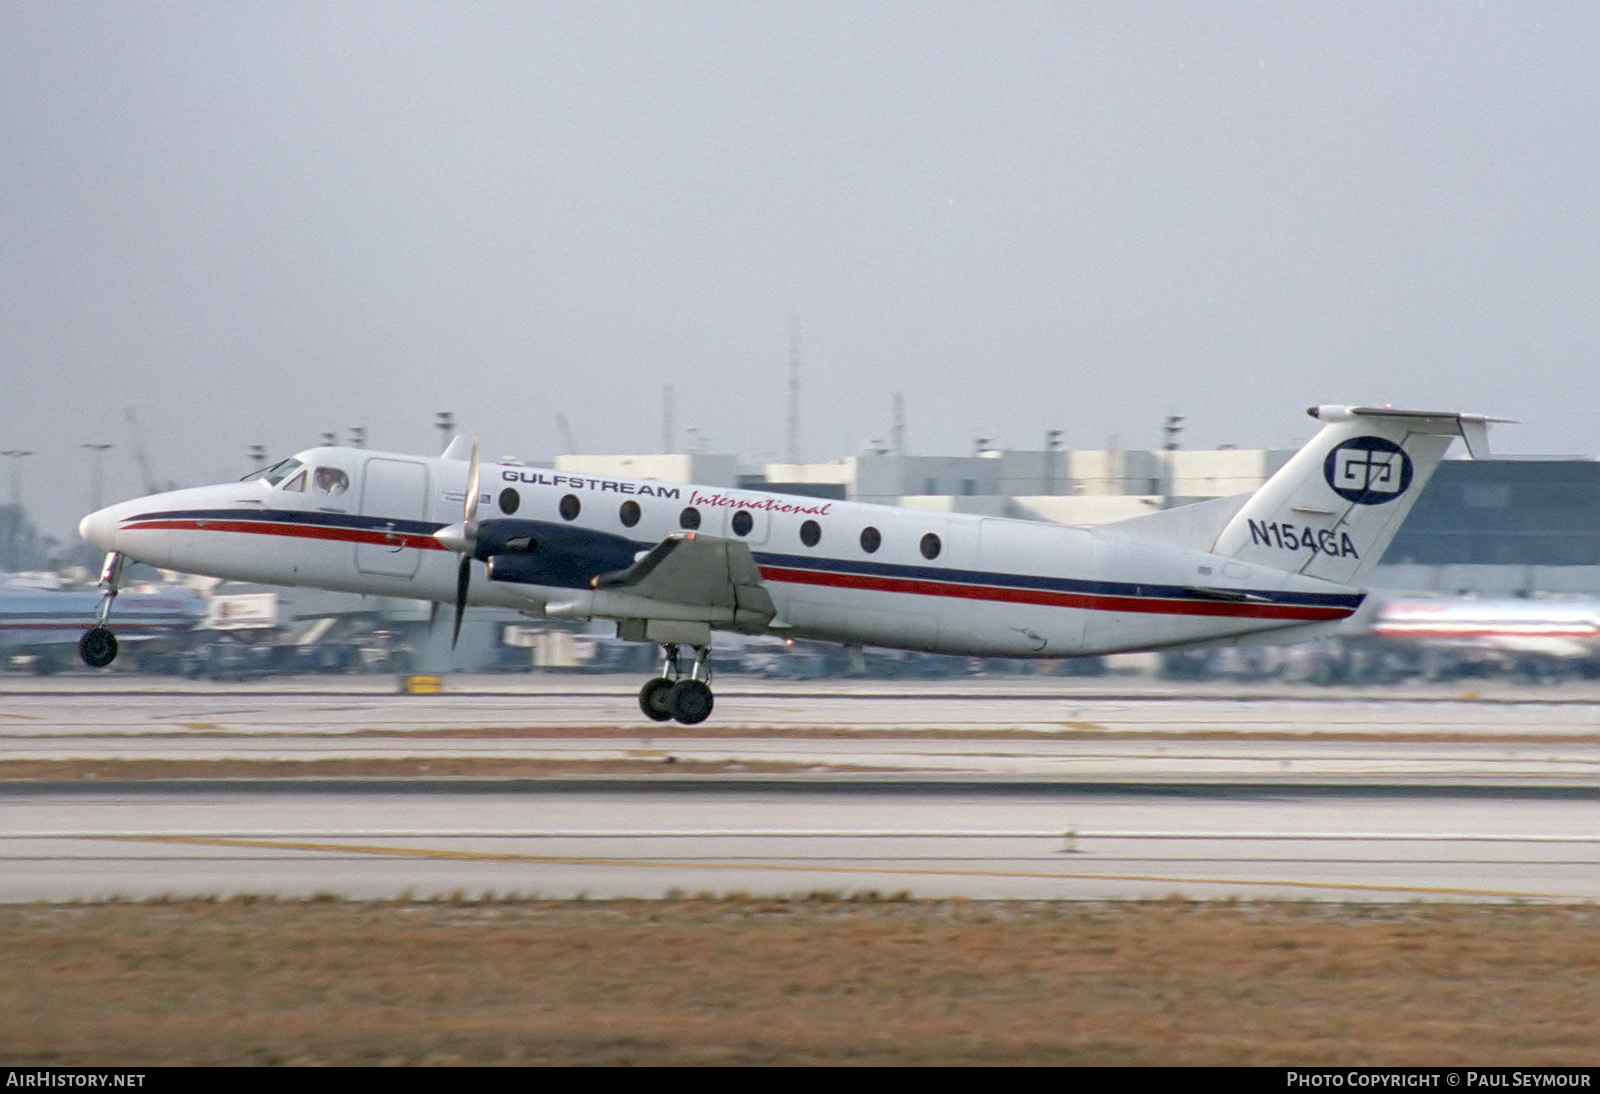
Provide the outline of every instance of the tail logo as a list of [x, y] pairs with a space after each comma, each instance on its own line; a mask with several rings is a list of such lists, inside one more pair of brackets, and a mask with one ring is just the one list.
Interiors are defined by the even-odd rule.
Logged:
[[1386, 503], [1400, 497], [1409, 487], [1413, 477], [1413, 462], [1401, 447], [1384, 438], [1365, 436], [1344, 441], [1329, 452], [1324, 465], [1325, 478], [1331, 488], [1341, 497], [1356, 504], [1375, 505]]

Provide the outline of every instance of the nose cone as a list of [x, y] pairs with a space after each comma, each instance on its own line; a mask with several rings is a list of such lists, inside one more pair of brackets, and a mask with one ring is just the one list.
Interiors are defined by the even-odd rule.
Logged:
[[78, 532], [82, 539], [106, 551], [116, 550], [115, 541], [118, 522], [110, 507], [86, 515], [79, 523]]

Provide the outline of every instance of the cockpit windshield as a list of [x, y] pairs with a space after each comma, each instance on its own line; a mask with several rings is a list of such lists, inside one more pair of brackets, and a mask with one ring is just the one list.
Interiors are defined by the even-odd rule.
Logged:
[[263, 470], [253, 472], [244, 476], [241, 481], [247, 481], [257, 478], [261, 478], [270, 485], [275, 486], [291, 475], [304, 465], [299, 460], [291, 457], [283, 460]]

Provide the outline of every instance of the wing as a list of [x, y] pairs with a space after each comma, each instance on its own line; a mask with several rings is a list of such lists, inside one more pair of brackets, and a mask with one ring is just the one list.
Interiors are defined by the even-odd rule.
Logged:
[[[697, 533], [680, 533], [668, 537], [627, 568], [595, 577], [593, 584], [596, 593], [641, 599], [667, 606], [710, 610], [709, 622], [724, 622], [757, 629], [769, 623], [777, 612], [748, 545], [741, 542]], [[617, 612], [597, 610], [595, 614], [618, 616]]]
[[623, 537], [545, 522], [504, 519], [484, 522], [478, 533], [475, 555], [487, 563], [490, 580], [571, 590], [570, 596], [552, 599], [543, 606], [546, 615], [569, 618], [609, 618], [621, 621], [629, 635], [652, 640], [706, 643], [712, 626], [758, 631], [770, 625], [777, 612], [747, 543], [691, 532], [671, 535], [640, 555], [636, 545]]

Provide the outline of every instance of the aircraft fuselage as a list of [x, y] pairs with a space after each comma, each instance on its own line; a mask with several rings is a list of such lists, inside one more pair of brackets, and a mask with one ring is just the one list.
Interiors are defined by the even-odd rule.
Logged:
[[[1345, 618], [1361, 604], [1361, 591], [1321, 579], [1118, 532], [750, 491], [567, 473], [485, 462], [478, 492], [481, 519], [534, 521], [627, 540], [641, 554], [670, 536], [689, 532], [747, 546], [777, 613], [760, 623], [702, 612], [712, 626], [868, 645], [981, 656], [1057, 657], [1174, 645]], [[84, 537], [105, 549], [160, 567], [230, 579], [451, 603], [456, 597], [458, 556], [435, 536], [461, 517], [468, 475], [467, 462], [334, 447], [301, 452], [287, 473], [145, 497], [90, 514], [80, 526]], [[624, 593], [492, 578], [483, 561], [473, 560], [469, 602], [568, 618], [626, 618], [634, 611]], [[639, 603], [639, 617], [694, 618], [694, 611]]]

